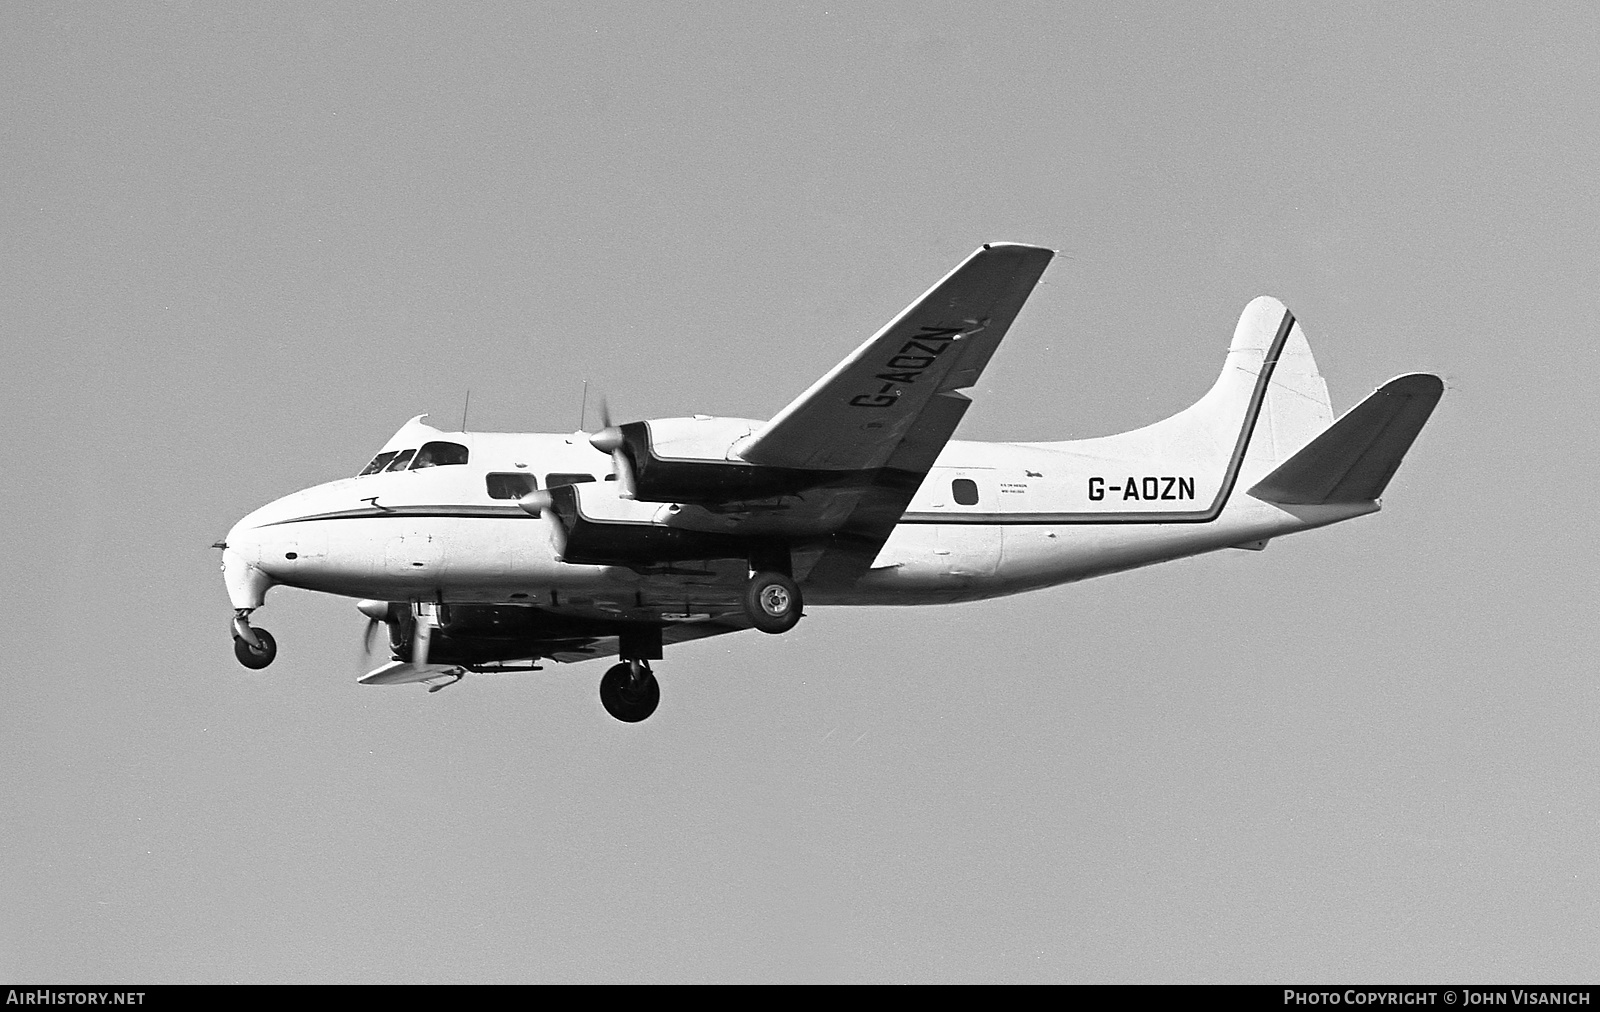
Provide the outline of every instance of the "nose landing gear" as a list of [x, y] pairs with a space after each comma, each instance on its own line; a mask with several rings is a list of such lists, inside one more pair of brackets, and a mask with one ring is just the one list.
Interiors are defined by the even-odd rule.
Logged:
[[266, 629], [251, 626], [248, 621], [249, 609], [239, 609], [232, 622], [234, 650], [237, 659], [243, 666], [255, 670], [263, 669], [274, 661], [277, 651], [275, 639]]
[[600, 686], [601, 702], [609, 714], [619, 721], [634, 723], [648, 718], [657, 708], [660, 698], [659, 685], [646, 660], [630, 660], [618, 664], [609, 669], [602, 678]]

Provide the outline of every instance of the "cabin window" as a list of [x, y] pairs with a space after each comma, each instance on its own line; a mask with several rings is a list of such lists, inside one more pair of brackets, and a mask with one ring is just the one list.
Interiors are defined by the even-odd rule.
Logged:
[[414, 448], [401, 451], [397, 454], [392, 462], [387, 466], [386, 471], [400, 471], [404, 470], [416, 452]]
[[456, 443], [435, 441], [424, 444], [418, 452], [412, 465], [412, 469], [419, 469], [437, 466], [464, 464], [468, 462], [469, 452], [467, 447]]
[[591, 474], [583, 473], [562, 473], [558, 472], [546, 474], [546, 489], [566, 485], [570, 485], [596, 481], [595, 477]]
[[490, 473], [486, 475], [486, 483], [488, 494], [492, 499], [519, 499], [537, 489], [537, 481], [533, 475], [523, 472], [510, 472], [508, 473]]
[[952, 494], [955, 502], [960, 505], [976, 505], [979, 501], [979, 495], [977, 485], [973, 480], [965, 478], [959, 478], [952, 481]]
[[382, 470], [396, 455], [396, 450], [383, 453], [379, 453], [357, 476], [363, 476], [373, 474]]

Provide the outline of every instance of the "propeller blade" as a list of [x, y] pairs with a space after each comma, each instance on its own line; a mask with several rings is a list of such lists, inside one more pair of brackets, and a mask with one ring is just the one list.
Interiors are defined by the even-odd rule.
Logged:
[[631, 500], [635, 498], [635, 480], [631, 461], [622, 450], [618, 449], [611, 454], [614, 471], [617, 476], [618, 494], [619, 498]]
[[380, 624], [388, 622], [391, 615], [391, 604], [386, 601], [366, 599], [358, 602], [356, 608], [367, 617], [361, 640], [362, 647], [359, 661], [364, 671], [371, 662], [375, 637]]
[[602, 394], [599, 406], [601, 427], [590, 436], [590, 444], [602, 453], [613, 454], [622, 445], [623, 437], [619, 427], [613, 424], [608, 401]]
[[618, 487], [617, 492], [619, 498], [631, 500], [635, 498], [634, 474], [631, 462], [623, 451], [624, 437], [619, 426], [613, 425], [607, 400], [602, 396], [600, 404], [602, 428], [591, 435], [589, 441], [596, 450], [611, 456]]
[[558, 557], [563, 557], [566, 549], [566, 531], [558, 515], [552, 508], [552, 497], [547, 490], [535, 490], [518, 499], [517, 504], [523, 511], [533, 516], [542, 517], [551, 521], [551, 543]]

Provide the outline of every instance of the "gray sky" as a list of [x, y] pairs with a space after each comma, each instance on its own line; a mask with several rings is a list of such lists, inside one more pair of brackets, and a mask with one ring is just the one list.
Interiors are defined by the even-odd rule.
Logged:
[[[278, 6], [222, 14], [205, 5], [12, 5], [0, 36], [0, 380], [14, 433], [4, 444], [5, 705], [0, 706], [0, 979], [39, 981], [917, 981], [1588, 980], [1600, 973], [1600, 720], [1594, 395], [1600, 19], [1589, 6], [1345, 5], [584, 5]], [[354, 470], [412, 413], [453, 424], [470, 387], [473, 428], [572, 430], [585, 378], [624, 416], [773, 413], [982, 241], [1045, 243], [1062, 251], [987, 372], [960, 436], [981, 439], [1074, 438], [1133, 428], [1184, 407], [1212, 383], [1240, 309], [1258, 293], [1281, 297], [1304, 323], [1339, 412], [1396, 373], [1439, 371], [1450, 388], [1376, 516], [1274, 543], [1002, 601], [940, 609], [820, 610], [785, 638], [745, 634], [677, 648], [659, 665], [664, 701], [650, 722], [624, 728], [599, 708], [599, 663], [466, 682], [441, 694], [355, 685], [361, 619], [349, 602], [279, 589], [259, 617], [282, 648], [274, 668], [251, 674], [233, 662], [214, 540], [259, 503]]]

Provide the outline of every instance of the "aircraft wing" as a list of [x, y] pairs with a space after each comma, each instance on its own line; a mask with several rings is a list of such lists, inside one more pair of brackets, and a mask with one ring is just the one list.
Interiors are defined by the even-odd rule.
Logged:
[[[700, 621], [672, 623], [665, 625], [662, 630], [663, 646], [722, 635], [751, 628], [751, 622], [741, 614], [731, 613]], [[558, 662], [569, 663], [618, 655], [619, 639], [615, 636], [603, 636], [582, 645], [553, 651], [549, 656]]]
[[[413, 683], [429, 683], [447, 679], [464, 666], [454, 663], [432, 664], [418, 666], [406, 661], [389, 661], [357, 679], [361, 685], [391, 685]], [[741, 631], [751, 627], [750, 621], [740, 613], [732, 612], [690, 622], [669, 622], [662, 628], [662, 641], [664, 646]], [[543, 655], [563, 664], [615, 656], [619, 653], [619, 638], [613, 635], [567, 637], [560, 642], [542, 644]]]
[[855, 500], [845, 520], [835, 526], [805, 580], [810, 587], [847, 587], [867, 571], [971, 403], [960, 390], [974, 385], [1054, 254], [1048, 249], [1018, 244], [992, 244], [982, 247], [760, 430], [739, 454], [749, 461], [799, 467], [872, 470], [872, 474], [852, 491]]
[[567, 533], [563, 556], [568, 563], [629, 566], [747, 555], [752, 541], [770, 540], [794, 546], [796, 577], [809, 585], [847, 586], [868, 569], [971, 403], [960, 391], [975, 384], [1054, 254], [1050, 249], [1018, 244], [990, 244], [979, 249], [769, 422], [701, 460], [684, 450], [699, 438], [712, 450], [716, 439], [692, 435], [662, 439], [669, 451], [659, 452], [654, 439], [673, 430], [664, 423], [631, 423], [618, 428], [619, 455], [626, 455], [635, 495], [627, 501], [590, 484], [552, 488], [551, 504]]
[[[997, 242], [980, 248], [815, 384], [777, 414], [736, 451], [740, 457], [754, 464], [812, 470], [872, 470], [886, 466], [907, 439], [921, 443], [947, 427], [938, 421], [923, 433], [925, 414], [941, 420], [949, 410], [934, 403], [945, 398], [967, 399], [955, 391], [974, 385], [1053, 255], [1048, 248]], [[938, 445], [950, 437], [946, 430]]]

